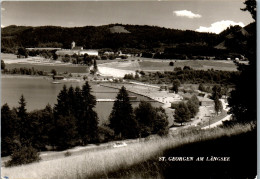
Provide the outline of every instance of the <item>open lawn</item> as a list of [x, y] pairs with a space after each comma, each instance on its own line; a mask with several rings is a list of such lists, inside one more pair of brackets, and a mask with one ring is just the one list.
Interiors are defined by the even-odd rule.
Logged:
[[[26, 165], [8, 168], [2, 167], [1, 170], [2, 176], [7, 176], [11, 178], [69, 178], [143, 178], [144, 176], [150, 178], [165, 178], [165, 174], [164, 171], [168, 172], [172, 175], [177, 172], [180, 172], [181, 166], [183, 172], [186, 166], [180, 165], [180, 169], [169, 170], [167, 169], [173, 167], [175, 162], [170, 162], [166, 163], [158, 161], [161, 156], [174, 156], [170, 152], [176, 148], [180, 153], [176, 156], [192, 156], [193, 153], [199, 156], [204, 156], [203, 152], [206, 148], [193, 148], [195, 147], [189, 148], [186, 147], [184, 151], [190, 151], [188, 155], [184, 155], [187, 153], [181, 153], [181, 149], [191, 144], [200, 144], [204, 141], [213, 141], [220, 139], [230, 139], [224, 144], [228, 144], [231, 146], [222, 146], [222, 148], [233, 146], [232, 139], [239, 135], [243, 135], [248, 133], [253, 130], [252, 125], [237, 125], [231, 128], [218, 128], [207, 130], [191, 129], [189, 128], [185, 131], [181, 131], [177, 134], [173, 136], [169, 136], [165, 138], [158, 138], [131, 144], [126, 147], [118, 148], [110, 148], [102, 150], [85, 152], [80, 155], [66, 157], [54, 160], [43, 161]], [[159, 167], [164, 165], [167, 164], [167, 165], [163, 172]], [[244, 140], [241, 140], [239, 145], [243, 145]], [[232, 160], [237, 161], [236, 154]], [[248, 158], [253, 161], [255, 160], [252, 156]], [[229, 153], [223, 156], [229, 156]], [[221, 152], [216, 155], [220, 156]], [[209, 156], [213, 154], [207, 153]], [[254, 156], [254, 152], [250, 154]], [[223, 165], [223, 163], [219, 163], [219, 165]], [[220, 173], [224, 171], [216, 171]]]

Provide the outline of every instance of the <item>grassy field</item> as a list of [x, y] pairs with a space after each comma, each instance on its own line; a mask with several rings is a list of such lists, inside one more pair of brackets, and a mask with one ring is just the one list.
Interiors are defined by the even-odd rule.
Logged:
[[[213, 143], [219, 139], [229, 139], [229, 144], [231, 139], [239, 135], [243, 135], [254, 131], [251, 125], [237, 125], [231, 128], [217, 128], [208, 130], [188, 129], [172, 136], [161, 138], [130, 144], [126, 147], [118, 148], [112, 148], [96, 151], [87, 152], [78, 156], [71, 156], [49, 161], [42, 161], [38, 163], [9, 168], [2, 168], [2, 176], [7, 176], [10, 178], [148, 178], [165, 178], [165, 172], [169, 172], [168, 168], [170, 168], [175, 164], [168, 162], [158, 162], [159, 157], [172, 155], [171, 150], [175, 149], [179, 151], [178, 155], [183, 154], [181, 155], [185, 156], [185, 152], [180, 152], [183, 146], [186, 152], [189, 151], [189, 155], [186, 156], [191, 156], [193, 152], [198, 155], [202, 155], [206, 148], [187, 148], [190, 144], [194, 144], [208, 141], [212, 141]], [[177, 171], [171, 170], [172, 174], [173, 174], [179, 171], [175, 169]], [[167, 167], [161, 170], [160, 166]], [[201, 154], [197, 152], [201, 150]], [[226, 146], [222, 146], [224, 149]], [[223, 153], [227, 155], [229, 153]]]
[[6, 64], [6, 69], [11, 69], [24, 67], [28, 68], [32, 68], [32, 67], [36, 70], [46, 71], [47, 72], [51, 72], [52, 69], [54, 69], [59, 73], [65, 73], [63, 72], [72, 73], [86, 73], [87, 71], [86, 72], [87, 67], [85, 66], [78, 66], [66, 65], [60, 66], [42, 65], [26, 64]]
[[[219, 60], [167, 60], [151, 59], [139, 57], [130, 57], [125, 61], [119, 61], [115, 64], [116, 61], [110, 61], [115, 63], [109, 63], [103, 64], [106, 67], [111, 67], [124, 70], [130, 70], [137, 71], [135, 70], [152, 71], [172, 71], [175, 67], [179, 67], [183, 68], [185, 66], [189, 66], [194, 69], [197, 70], [206, 70], [210, 69], [228, 71], [237, 71], [237, 68], [233, 61]], [[174, 63], [174, 66], [169, 66], [170, 61]]]
[[[175, 67], [179, 67], [183, 68], [185, 66], [189, 66], [194, 69], [199, 70], [206, 70], [210, 69], [228, 71], [236, 71], [237, 69], [236, 65], [232, 61], [220, 60], [167, 60], [153, 59], [138, 57], [130, 57], [126, 60], [117, 59], [113, 60], [97, 60], [97, 64], [105, 67], [109, 67], [124, 70], [130, 70], [134, 71], [138, 70], [149, 71], [153, 72], [154, 71], [172, 71]], [[13, 63], [11, 64], [6, 64], [6, 68], [8, 69], [24, 67], [30, 68], [33, 67], [38, 70], [42, 70], [49, 71], [54, 68], [57, 72], [79, 73], [85, 73], [87, 68], [83, 66], [65, 65], [67, 64], [61, 65], [55, 65], [57, 64], [51, 65], [38, 64], [22, 63]], [[7, 54], [1, 53], [1, 58], [7, 60], [11, 61], [16, 60], [22, 60], [17, 58], [17, 56], [13, 54]], [[174, 66], [169, 66], [169, 62], [174, 62]]]

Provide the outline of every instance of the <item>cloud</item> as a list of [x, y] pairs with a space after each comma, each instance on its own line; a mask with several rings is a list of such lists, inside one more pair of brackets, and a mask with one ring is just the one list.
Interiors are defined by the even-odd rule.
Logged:
[[207, 27], [201, 26], [197, 29], [196, 30], [196, 31], [201, 32], [209, 32], [218, 34], [229, 27], [229, 26], [233, 26], [238, 25], [242, 27], [246, 26], [241, 22], [236, 22], [229, 20], [223, 20], [221, 21], [220, 21], [212, 23], [210, 27]]
[[4, 28], [5, 26], [1, 24], [1, 28]]
[[194, 18], [199, 18], [203, 17], [199, 14], [194, 14], [193, 12], [186, 10], [181, 10], [179, 11], [173, 11], [173, 12], [176, 16], [185, 17], [193, 19]]
[[1, 7], [1, 11], [5, 11], [5, 8]]

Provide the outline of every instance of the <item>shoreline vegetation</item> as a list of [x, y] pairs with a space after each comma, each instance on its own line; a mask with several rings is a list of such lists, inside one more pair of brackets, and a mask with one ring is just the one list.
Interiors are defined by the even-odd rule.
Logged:
[[[199, 130], [195, 128], [182, 131], [172, 136], [170, 134], [168, 137], [152, 139], [147, 141], [131, 144], [124, 148], [110, 148], [99, 151], [92, 151], [76, 156], [73, 155], [59, 159], [47, 161], [42, 161], [26, 165], [9, 168], [2, 167], [2, 175], [12, 178], [25, 178], [29, 176], [33, 178], [101, 178], [105, 177], [120, 178], [161, 178], [165, 177], [165, 171], [175, 165], [175, 162], [160, 162], [159, 157], [170, 155], [167, 151], [168, 151], [180, 148], [179, 151], [187, 145], [205, 142], [206, 141], [216, 141], [219, 139], [229, 139], [228, 141], [248, 133], [255, 133], [256, 125], [251, 123], [243, 125], [239, 124], [226, 128], [217, 128], [206, 130]], [[177, 176], [181, 176], [178, 170], [172, 172], [172, 176], [175, 172]], [[201, 148], [202, 152], [196, 153], [200, 156], [205, 156], [202, 151], [205, 150]], [[220, 176], [224, 176], [224, 171], [218, 171]], [[238, 161], [236, 154], [231, 160]], [[227, 175], [231, 175], [229, 169], [226, 169]], [[255, 142], [253, 137], [249, 142]], [[248, 161], [255, 161], [256, 159], [252, 158]], [[194, 147], [190, 152], [191, 153], [195, 151]], [[244, 157], [242, 157], [240, 162], [244, 161]], [[224, 165], [221, 163], [217, 164], [217, 166]], [[254, 162], [250, 164], [250, 166], [254, 166]], [[198, 165], [198, 163], [193, 163], [193, 165]], [[204, 173], [210, 174], [206, 170]], [[232, 154], [226, 153], [227, 156]], [[223, 148], [220, 152], [224, 152]], [[200, 147], [195, 150], [198, 151]], [[183, 152], [182, 156], [186, 154]], [[249, 171], [254, 171], [254, 167], [253, 169]], [[181, 166], [188, 164], [186, 163]]]

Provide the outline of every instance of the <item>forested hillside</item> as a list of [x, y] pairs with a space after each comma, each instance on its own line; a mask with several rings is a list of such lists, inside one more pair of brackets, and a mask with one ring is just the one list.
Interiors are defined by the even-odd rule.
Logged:
[[227, 49], [216, 49], [215, 46], [224, 41], [227, 45], [234, 41], [231, 40], [227, 41], [225, 36], [239, 37], [237, 41], [244, 40], [249, 33], [248, 33], [243, 29], [244, 34], [240, 35], [242, 33], [234, 33], [238, 31], [242, 31], [240, 27], [230, 28], [224, 31], [220, 35], [209, 33], [203, 33], [187, 30], [181, 30], [169, 29], [155, 26], [111, 24], [110, 25], [77, 27], [71, 28], [55, 26], [42, 26], [38, 27], [20, 26], [11, 25], [2, 29], [1, 50], [3, 52], [15, 52], [19, 47], [23, 47], [27, 48], [32, 47], [52, 47], [71, 48], [71, 41], [75, 41], [77, 46], [82, 46], [86, 49], [94, 49], [109, 48], [114, 50], [123, 49], [130, 49], [136, 52], [165, 52], [166, 56], [161, 58], [167, 58], [167, 54], [175, 53], [176, 54], [182, 54], [189, 53], [186, 55], [205, 55], [212, 56], [221, 52], [227, 53]]

